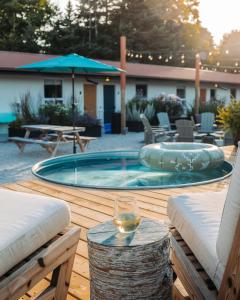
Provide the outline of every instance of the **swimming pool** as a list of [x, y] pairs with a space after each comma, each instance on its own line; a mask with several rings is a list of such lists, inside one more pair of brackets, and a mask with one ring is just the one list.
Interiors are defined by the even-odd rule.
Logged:
[[224, 179], [231, 175], [232, 169], [232, 165], [225, 161], [217, 168], [195, 172], [179, 172], [154, 170], [146, 167], [141, 164], [139, 158], [139, 151], [135, 150], [131, 151], [112, 151], [92, 153], [87, 153], [63, 156], [46, 160], [34, 165], [32, 169], [33, 174], [42, 179], [55, 183], [78, 187], [113, 189], [142, 189], [167, 188], [187, 186], [210, 183]]

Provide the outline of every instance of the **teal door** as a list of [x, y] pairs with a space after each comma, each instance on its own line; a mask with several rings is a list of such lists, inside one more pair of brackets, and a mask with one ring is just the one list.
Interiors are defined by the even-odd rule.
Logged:
[[112, 114], [115, 110], [115, 86], [113, 85], [104, 85], [104, 124], [112, 123], [111, 122]]

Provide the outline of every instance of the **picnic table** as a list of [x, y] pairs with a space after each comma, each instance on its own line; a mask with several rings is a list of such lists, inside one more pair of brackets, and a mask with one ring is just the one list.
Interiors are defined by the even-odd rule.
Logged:
[[[59, 145], [64, 144], [71, 142], [75, 139], [76, 142], [79, 146], [81, 152], [85, 152], [87, 145], [93, 140], [97, 139], [93, 137], [80, 136], [79, 132], [84, 132], [86, 127], [74, 127], [69, 126], [47, 125], [25, 125], [21, 126], [26, 130], [25, 137], [13, 137], [9, 139], [16, 143], [21, 152], [23, 152], [26, 144], [38, 144], [44, 148], [50, 153], [52, 157], [55, 156]], [[30, 133], [34, 131], [38, 131], [43, 132], [38, 139], [30, 138]]]

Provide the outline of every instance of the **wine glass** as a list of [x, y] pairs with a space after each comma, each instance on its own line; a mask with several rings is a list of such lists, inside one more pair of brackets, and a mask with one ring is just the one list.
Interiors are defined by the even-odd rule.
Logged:
[[138, 206], [136, 201], [134, 197], [129, 197], [123, 196], [121, 197], [120, 197], [115, 200], [114, 219], [114, 223], [117, 227], [120, 232], [123, 233], [128, 233], [136, 231], [136, 230], [140, 223], [140, 218]]

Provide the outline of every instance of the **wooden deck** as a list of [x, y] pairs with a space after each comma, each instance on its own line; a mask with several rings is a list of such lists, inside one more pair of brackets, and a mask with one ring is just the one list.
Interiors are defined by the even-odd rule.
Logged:
[[[88, 256], [86, 237], [88, 229], [102, 222], [112, 219], [113, 215], [114, 200], [117, 196], [124, 195], [134, 196], [137, 200], [139, 204], [142, 216], [159, 220], [159, 219], [166, 220], [167, 218], [166, 211], [167, 203], [169, 196], [190, 192], [203, 192], [208, 190], [217, 191], [227, 186], [229, 180], [227, 180], [207, 185], [182, 188], [165, 189], [139, 190], [129, 191], [109, 190], [70, 188], [65, 186], [57, 185], [38, 180], [30, 180], [32, 181], [19, 182], [11, 184], [6, 184], [1, 187], [17, 191], [46, 195], [62, 199], [68, 202], [72, 212], [72, 224], [76, 226], [80, 226], [82, 230], [73, 270], [69, 292], [68, 300], [72, 300], [77, 299], [86, 300], [90, 299], [89, 290], [89, 279]], [[42, 288], [48, 284], [48, 278], [42, 281], [32, 290], [21, 299], [28, 299], [39, 292]], [[235, 155], [235, 148], [230, 146], [224, 147], [225, 157], [233, 162]], [[175, 299], [181, 299], [176, 297]]]

